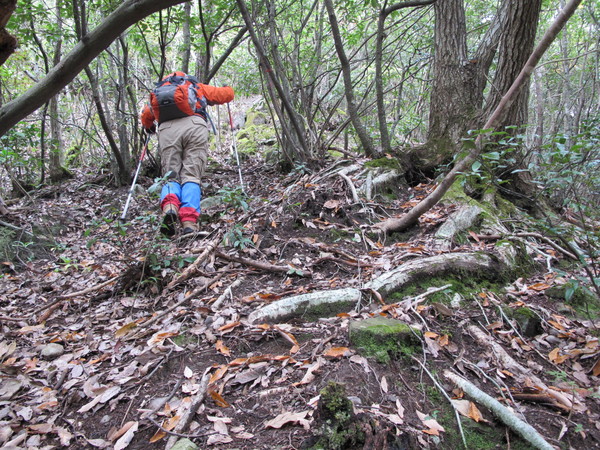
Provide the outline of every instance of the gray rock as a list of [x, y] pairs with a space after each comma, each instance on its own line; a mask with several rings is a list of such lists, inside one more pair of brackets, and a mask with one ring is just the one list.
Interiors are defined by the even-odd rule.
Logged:
[[55, 359], [64, 354], [65, 348], [60, 344], [54, 343], [50, 343], [43, 348], [40, 353], [43, 358], [51, 360]]
[[172, 448], [171, 446], [171, 450], [197, 450], [199, 447], [190, 440], [186, 438], [182, 439], [180, 439]]

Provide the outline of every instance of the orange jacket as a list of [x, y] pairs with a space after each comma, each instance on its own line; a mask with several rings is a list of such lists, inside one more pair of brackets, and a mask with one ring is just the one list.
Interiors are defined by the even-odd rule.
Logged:
[[[208, 105], [223, 104], [230, 102], [234, 99], [234, 90], [230, 86], [216, 87], [204, 84], [198, 83], [196, 91], [197, 91], [198, 98], [205, 98]], [[149, 103], [147, 103], [142, 110], [140, 117], [142, 125], [145, 129], [151, 129], [154, 125], [155, 119], [155, 115], [153, 110]], [[167, 75], [164, 79], [174, 75], [185, 76], [184, 72], [178, 71]], [[200, 115], [202, 114], [196, 113], [195, 115]]]

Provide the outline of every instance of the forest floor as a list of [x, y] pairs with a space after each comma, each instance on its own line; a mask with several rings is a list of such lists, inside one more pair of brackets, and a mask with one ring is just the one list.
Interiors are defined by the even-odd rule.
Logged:
[[[532, 448], [491, 413], [442, 376], [447, 369], [474, 383], [536, 429], [555, 448], [600, 448], [600, 321], [549, 295], [570, 273], [562, 256], [543, 241], [536, 242], [529, 273], [516, 279], [480, 283], [455, 275], [445, 279], [425, 280], [401, 297], [361, 304], [328, 318], [297, 317], [278, 324], [250, 323], [247, 316], [265, 304], [293, 295], [339, 288], [362, 288], [365, 283], [407, 262], [447, 252], [494, 251], [494, 242], [467, 235], [463, 242], [443, 247], [432, 236], [456, 205], [440, 203], [410, 233], [381, 239], [368, 231], [373, 222], [400, 215], [434, 187], [428, 183], [405, 189], [399, 198], [354, 204], [346, 180], [327, 170], [334, 161], [324, 163], [322, 172], [282, 174], [253, 158], [241, 161], [248, 201], [234, 191], [239, 185], [237, 168], [227, 155], [216, 156], [207, 171], [203, 196], [212, 200], [201, 216], [203, 236], [162, 239], [156, 198], [147, 192], [154, 180], [142, 176], [125, 225], [118, 221], [128, 190], [109, 187], [109, 178], [77, 171], [73, 180], [35, 192], [11, 207], [12, 215], [1, 219], [36, 235], [20, 233], [16, 259], [2, 263], [0, 294], [2, 336], [0, 342], [0, 445], [15, 448], [164, 448], [172, 434], [186, 435], [201, 448], [287, 449], [298, 448], [461, 448], [462, 440], [456, 420], [460, 418], [468, 448]], [[372, 317], [397, 318], [422, 331], [420, 344], [399, 354], [368, 356], [349, 342], [349, 323]], [[322, 406], [323, 396], [331, 396], [332, 382], [341, 383], [354, 408], [337, 428]], [[526, 335], [504, 312], [526, 307], [541, 319], [535, 331]], [[531, 376], [518, 376], [501, 356], [487, 349], [473, 334], [474, 326], [490, 342], [501, 346]], [[176, 431], [191, 403], [199, 409], [182, 431]], [[443, 291], [410, 303], [427, 288], [449, 285]], [[455, 417], [449, 398], [465, 414]], [[340, 393], [339, 408], [348, 403]], [[554, 269], [561, 263], [566, 276]]]

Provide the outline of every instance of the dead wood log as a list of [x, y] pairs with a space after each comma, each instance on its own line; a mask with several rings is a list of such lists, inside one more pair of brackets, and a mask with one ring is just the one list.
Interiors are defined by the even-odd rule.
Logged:
[[537, 430], [516, 416], [507, 408], [498, 401], [484, 392], [468, 381], [448, 370], [444, 370], [444, 376], [465, 392], [470, 397], [476, 402], [485, 406], [493, 412], [503, 423], [520, 436], [535, 447], [544, 450], [554, 450], [554, 447], [547, 442], [537, 431]]
[[248, 316], [248, 320], [253, 323], [267, 321], [280, 322], [295, 316], [309, 314], [317, 310], [339, 310], [343, 307], [351, 308], [355, 306], [360, 302], [362, 295], [360, 289], [348, 288], [328, 291], [319, 291], [311, 293], [294, 296], [279, 300], [256, 310]]
[[[448, 253], [406, 262], [397, 268], [387, 272], [366, 284], [363, 290], [372, 292], [384, 299], [405, 286], [425, 278], [451, 273], [469, 274], [493, 278], [507, 270], [514, 256], [511, 252], [513, 247], [500, 249], [499, 256], [481, 252], [471, 253]], [[321, 291], [285, 298], [272, 303], [256, 310], [248, 316], [251, 322], [264, 321], [281, 321], [292, 317], [306, 314], [319, 309], [321, 313], [341, 312], [341, 309], [358, 304], [362, 297], [362, 292], [358, 289], [348, 288], [330, 291]]]
[[377, 290], [385, 298], [408, 284], [413, 283], [420, 279], [424, 279], [447, 273], [455, 273], [491, 276], [496, 276], [507, 269], [505, 262], [493, 255], [484, 252], [468, 253], [463, 252], [459, 253], [450, 253], [409, 261], [396, 268], [385, 273], [379, 277], [366, 284], [366, 288]]

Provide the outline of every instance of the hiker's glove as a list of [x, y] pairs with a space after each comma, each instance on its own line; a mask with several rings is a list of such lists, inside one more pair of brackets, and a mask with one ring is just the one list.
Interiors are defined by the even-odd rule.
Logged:
[[148, 128], [145, 128], [145, 132], [148, 134], [152, 134], [156, 133], [156, 125], [153, 124], [152, 127]]

